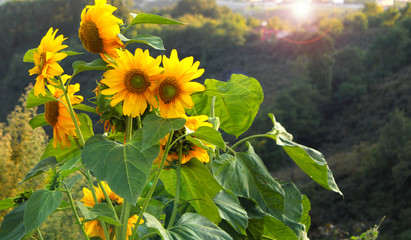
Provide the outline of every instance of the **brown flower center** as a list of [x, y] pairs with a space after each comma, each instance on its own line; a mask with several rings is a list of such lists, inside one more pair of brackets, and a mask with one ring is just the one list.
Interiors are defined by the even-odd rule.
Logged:
[[45, 66], [46, 62], [46, 52], [42, 52], [40, 55], [40, 60], [38, 68], [39, 68], [40, 72], [40, 74], [43, 70]]
[[140, 94], [141, 94], [145, 92], [147, 88], [151, 86], [148, 75], [144, 72], [138, 69], [133, 69], [129, 71], [126, 74], [124, 81], [126, 87], [128, 91], [133, 93]]
[[167, 103], [171, 102], [176, 98], [179, 96], [179, 92], [180, 90], [177, 84], [176, 78], [170, 77], [168, 78], [167, 78], [160, 83], [159, 90], [159, 94], [162, 101], [167, 104]]
[[81, 24], [79, 31], [79, 37], [81, 41], [83, 44], [84, 48], [90, 52], [95, 53], [99, 53], [103, 52], [103, 41], [99, 34], [98, 28], [97, 27], [95, 23], [89, 20], [87, 20]]
[[59, 106], [58, 101], [53, 101], [45, 103], [45, 120], [53, 127], [54, 127], [58, 120], [59, 112]]

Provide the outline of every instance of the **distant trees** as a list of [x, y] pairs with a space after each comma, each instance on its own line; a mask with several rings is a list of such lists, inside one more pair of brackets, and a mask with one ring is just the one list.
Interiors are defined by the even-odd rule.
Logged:
[[30, 180], [28, 184], [24, 184], [18, 187], [15, 183], [17, 183], [23, 180], [25, 175], [39, 160], [43, 151], [47, 144], [48, 138], [42, 128], [32, 129], [28, 122], [36, 115], [37, 108], [28, 109], [24, 107], [27, 98], [27, 94], [20, 98], [19, 103], [11, 113], [7, 116], [7, 123], [0, 123], [0, 170], [2, 174], [0, 174], [0, 182], [1, 188], [0, 195], [0, 199], [16, 196], [18, 193], [23, 191], [25, 187], [29, 186], [34, 188], [41, 186], [41, 179], [37, 179], [36, 181]]
[[344, 20], [344, 25], [349, 29], [352, 31], [358, 31], [360, 32], [366, 30], [368, 27], [368, 19], [366, 14], [362, 12], [355, 12], [346, 16]]
[[220, 12], [218, 11], [218, 7], [216, 1], [214, 0], [180, 0], [174, 8], [172, 9], [171, 14], [172, 17], [177, 17], [182, 16], [186, 14], [196, 15], [198, 14], [211, 18], [219, 18], [220, 16]]

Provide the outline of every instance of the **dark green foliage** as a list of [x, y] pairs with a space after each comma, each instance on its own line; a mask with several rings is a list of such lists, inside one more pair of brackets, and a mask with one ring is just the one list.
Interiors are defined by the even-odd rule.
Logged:
[[410, 51], [411, 41], [406, 30], [397, 27], [393, 27], [388, 30], [384, 35], [381, 35], [374, 40], [370, 46], [367, 55], [367, 66], [369, 74], [370, 81], [377, 77], [381, 77], [394, 72], [401, 68], [407, 63], [409, 63], [410, 58], [409, 55]]
[[368, 25], [368, 20], [367, 15], [361, 12], [354, 12], [346, 17], [344, 21], [344, 25], [348, 27], [350, 30], [355, 31], [363, 31], [367, 29]]

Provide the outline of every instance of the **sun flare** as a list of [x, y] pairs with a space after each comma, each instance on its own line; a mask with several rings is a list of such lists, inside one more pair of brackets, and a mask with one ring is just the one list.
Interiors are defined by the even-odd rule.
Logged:
[[309, 2], [295, 2], [292, 6], [292, 11], [294, 16], [299, 20], [305, 20], [310, 16], [311, 12], [311, 6]]

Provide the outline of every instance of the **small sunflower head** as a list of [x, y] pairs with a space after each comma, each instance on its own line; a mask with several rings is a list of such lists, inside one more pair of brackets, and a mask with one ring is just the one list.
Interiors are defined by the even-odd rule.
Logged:
[[47, 178], [45, 182], [46, 186], [46, 189], [53, 191], [55, 190], [61, 186], [62, 181], [60, 173], [57, 169], [58, 168], [52, 168], [48, 170], [47, 174]]

